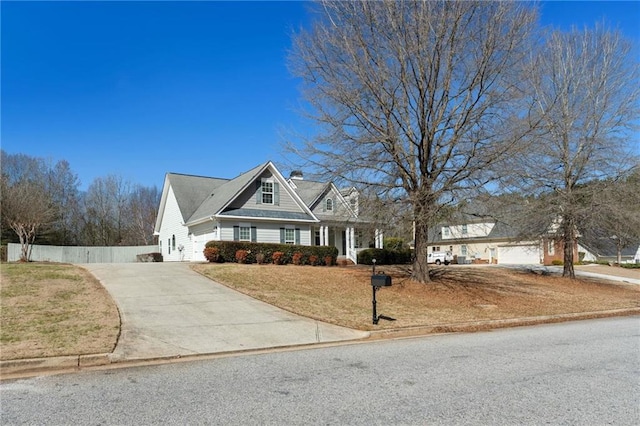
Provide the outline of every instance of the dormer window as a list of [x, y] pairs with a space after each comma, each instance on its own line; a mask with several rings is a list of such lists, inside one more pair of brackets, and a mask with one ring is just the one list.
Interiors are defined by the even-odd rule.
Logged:
[[262, 188], [261, 186], [262, 192], [262, 203], [265, 204], [273, 204], [274, 196], [274, 191], [273, 182], [269, 181], [262, 181]]
[[466, 224], [463, 224], [462, 227], [462, 235], [467, 235], [468, 233], [468, 228]]
[[333, 211], [333, 200], [330, 198], [329, 197], [326, 201], [326, 211]]
[[443, 236], [445, 237], [449, 237], [450, 235], [450, 230], [449, 226], [445, 226], [444, 228], [443, 226]]

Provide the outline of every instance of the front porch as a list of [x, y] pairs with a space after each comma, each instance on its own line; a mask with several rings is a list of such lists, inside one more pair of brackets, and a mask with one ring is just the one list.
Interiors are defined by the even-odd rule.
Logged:
[[313, 234], [312, 245], [321, 246], [335, 246], [338, 250], [338, 257], [349, 260], [357, 265], [357, 256], [358, 252], [369, 248], [383, 248], [383, 231], [375, 228], [372, 232], [370, 228], [357, 228], [353, 226], [337, 224], [324, 224], [313, 228]]

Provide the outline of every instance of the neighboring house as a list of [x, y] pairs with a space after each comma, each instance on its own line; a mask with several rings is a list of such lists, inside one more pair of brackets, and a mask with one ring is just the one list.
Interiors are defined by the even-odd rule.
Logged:
[[[433, 252], [442, 251], [451, 251], [460, 263], [522, 264], [539, 264], [550, 265], [555, 260], [562, 261], [564, 245], [562, 241], [551, 234], [547, 237], [535, 240], [523, 241], [517, 237], [517, 233], [510, 225], [488, 218], [469, 218], [471, 219], [439, 225], [430, 232], [428, 250]], [[575, 259], [578, 259], [577, 244], [574, 253]]]
[[[610, 237], [598, 237], [594, 232], [586, 232], [580, 241], [579, 250], [584, 261], [589, 262], [603, 262], [618, 263], [618, 249], [616, 244], [616, 240]], [[640, 263], [640, 240], [636, 240], [621, 248], [621, 263]]]
[[340, 256], [357, 263], [357, 252], [371, 246], [382, 247], [382, 231], [371, 231], [371, 226], [358, 216], [358, 192], [353, 188], [341, 191], [332, 183], [305, 181], [301, 172], [293, 172], [289, 179], [285, 179], [272, 162], [266, 162], [232, 179], [225, 179], [170, 173], [166, 174], [154, 233], [159, 237], [159, 250], [163, 255], [165, 261], [204, 261], [203, 249], [208, 241], [244, 241], [325, 246], [336, 246]]

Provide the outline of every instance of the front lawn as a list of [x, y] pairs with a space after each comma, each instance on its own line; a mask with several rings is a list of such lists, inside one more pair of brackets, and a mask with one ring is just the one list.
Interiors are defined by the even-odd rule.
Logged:
[[392, 276], [393, 286], [377, 291], [378, 313], [396, 318], [395, 322], [382, 321], [376, 326], [371, 324], [372, 309], [371, 268], [363, 266], [351, 267], [328, 267], [225, 264], [193, 264], [195, 270], [218, 282], [263, 301], [301, 315], [339, 325], [362, 330], [447, 324], [482, 320], [505, 319], [571, 313], [592, 312], [624, 308], [640, 308], [640, 290], [638, 286], [596, 282], [584, 279], [574, 280], [494, 267], [464, 267], [460, 266], [434, 267], [432, 273], [434, 281], [426, 285], [410, 281], [408, 267], [378, 267], [378, 272], [383, 271]]
[[3, 263], [0, 268], [1, 285], [0, 290], [0, 360], [86, 354], [107, 353], [114, 349], [120, 330], [120, 321], [117, 307], [107, 292], [93, 276], [84, 269], [72, 265], [39, 263]]

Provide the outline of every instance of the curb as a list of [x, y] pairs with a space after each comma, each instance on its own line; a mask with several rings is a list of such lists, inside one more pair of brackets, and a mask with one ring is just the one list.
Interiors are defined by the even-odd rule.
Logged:
[[515, 318], [496, 320], [475, 321], [467, 322], [443, 324], [436, 324], [428, 326], [421, 326], [400, 328], [396, 329], [376, 330], [371, 331], [371, 335], [370, 340], [420, 336], [434, 334], [487, 331], [494, 329], [557, 323], [571, 321], [626, 316], [640, 315], [640, 307], [636, 308], [630, 308], [590, 312], [575, 313], [530, 317]]
[[7, 376], [24, 375], [36, 375], [36, 373], [49, 372], [61, 372], [78, 370], [82, 368], [100, 366], [111, 364], [111, 354], [106, 353], [102, 354], [75, 355], [39, 358], [11, 360], [0, 361], [0, 370], [2, 373], [0, 380], [9, 379]]
[[267, 348], [191, 355], [187, 356], [176, 356], [129, 360], [113, 358], [113, 354], [109, 353], [64, 356], [0, 361], [0, 381], [44, 375], [71, 372], [87, 368], [110, 366], [129, 366], [200, 358], [204, 357], [236, 355], [251, 352], [266, 352], [276, 350], [288, 350], [296, 348], [307, 348], [329, 346], [388, 339], [417, 337], [438, 334], [485, 331], [495, 329], [556, 323], [570, 321], [625, 316], [640, 315], [640, 307], [634, 308], [589, 312], [495, 320], [475, 321], [460, 323], [438, 324], [427, 326], [421, 326], [369, 331], [370, 335], [364, 339], [288, 346], [282, 346]]

